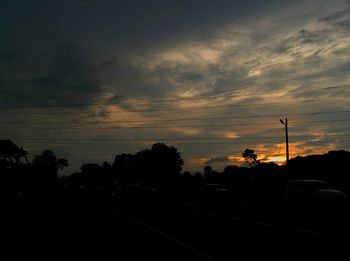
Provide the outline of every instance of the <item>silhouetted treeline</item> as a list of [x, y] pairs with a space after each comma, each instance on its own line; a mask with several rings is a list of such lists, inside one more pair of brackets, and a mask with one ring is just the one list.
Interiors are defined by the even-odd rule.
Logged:
[[58, 159], [52, 151], [48, 150], [44, 150], [41, 154], [35, 156], [32, 163], [23, 163], [19, 162], [15, 163], [4, 160], [0, 161], [0, 193], [4, 196], [9, 197], [26, 195], [24, 196], [44, 197], [57, 196], [60, 189], [60, 181], [57, 174], [58, 170], [68, 166], [68, 161], [65, 159]]
[[328, 153], [321, 155], [311, 155], [304, 157], [298, 156], [290, 160], [289, 167], [289, 175], [291, 179], [320, 179], [325, 181], [336, 188], [344, 191], [350, 196], [350, 151], [339, 150], [337, 151], [329, 151]]
[[285, 192], [287, 181], [294, 179], [318, 179], [323, 180], [333, 187], [350, 194], [350, 152], [341, 150], [337, 151], [331, 151], [322, 155], [312, 155], [304, 157], [298, 157], [291, 159], [288, 166], [280, 166], [274, 163], [263, 163], [257, 160], [257, 156], [253, 150], [246, 149], [242, 154], [243, 159], [247, 162], [247, 166], [240, 166], [230, 165], [225, 167], [223, 171], [216, 171], [210, 166], [204, 166], [202, 172], [192, 173], [188, 171], [182, 172], [183, 160], [177, 148], [160, 143], [156, 143], [149, 148], [133, 154], [118, 154], [112, 163], [105, 162], [101, 164], [89, 163], [83, 164], [79, 172], [59, 178], [57, 174], [58, 170], [68, 166], [68, 161], [64, 159], [58, 159], [52, 151], [44, 150], [40, 155], [36, 155], [32, 163], [10, 163], [3, 160], [0, 165], [1, 177], [1, 193], [5, 195], [25, 194], [30, 195], [44, 195], [64, 192], [75, 196], [85, 194], [91, 196], [110, 197], [123, 191], [143, 195], [140, 191], [149, 191], [156, 192], [159, 197], [177, 200], [198, 199], [204, 184], [216, 184], [222, 186], [217, 190], [221, 193], [227, 190], [231, 199], [281, 199]]
[[205, 166], [202, 174], [200, 174], [201, 179], [195, 176], [191, 178], [197, 180], [197, 184], [200, 179], [199, 185], [194, 188], [198, 190], [198, 189], [205, 184], [220, 184], [230, 191], [231, 196], [235, 199], [241, 199], [267, 198], [278, 197], [282, 196], [285, 189], [285, 185], [287, 181], [286, 170], [285, 166], [279, 166], [274, 163], [261, 163], [248, 167], [241, 167], [234, 165], [226, 166], [222, 172], [215, 171], [209, 166]]
[[80, 173], [75, 173], [63, 179], [67, 186], [74, 189], [80, 188], [92, 191], [96, 191], [96, 187], [103, 188], [107, 191], [112, 191], [117, 186], [123, 188], [131, 184], [157, 189], [158, 192], [170, 195], [175, 193], [180, 186], [181, 180], [181, 174], [182, 166], [184, 162], [176, 148], [162, 143], [156, 143], [149, 149], [143, 150], [134, 154], [124, 154], [116, 155], [114, 161], [111, 165], [106, 162], [102, 165], [89, 163], [82, 165]]
[[210, 166], [204, 166], [202, 172], [192, 173], [188, 171], [181, 172], [183, 162], [177, 148], [158, 143], [150, 148], [133, 154], [124, 154], [116, 155], [113, 164], [105, 163], [101, 165], [95, 164], [84, 164], [81, 168], [81, 172], [73, 174], [66, 178], [66, 183], [76, 186], [98, 186], [108, 188], [110, 193], [116, 186], [122, 189], [133, 183], [143, 188], [153, 188], [160, 192], [171, 194], [179, 199], [197, 199], [201, 189], [206, 184], [220, 184], [224, 188], [228, 190], [232, 199], [279, 199], [283, 197], [288, 181], [294, 179], [320, 179], [325, 181], [335, 188], [345, 191], [350, 193], [350, 186], [348, 161], [350, 163], [350, 152], [344, 151], [332, 151], [323, 155], [313, 155], [305, 157], [298, 157], [291, 159], [289, 166], [280, 166], [274, 163], [262, 163], [257, 160], [253, 150], [247, 150], [242, 154], [247, 161], [254, 162], [247, 167], [231, 165], [225, 167], [223, 171], [216, 171]]

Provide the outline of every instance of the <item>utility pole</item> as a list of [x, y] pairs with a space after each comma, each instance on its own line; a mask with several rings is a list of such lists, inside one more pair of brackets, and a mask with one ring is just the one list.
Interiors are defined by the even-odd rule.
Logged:
[[288, 120], [286, 117], [284, 122], [281, 118], [280, 121], [285, 127], [285, 131], [286, 145], [286, 164], [288, 167], [289, 159], [289, 148], [288, 133]]

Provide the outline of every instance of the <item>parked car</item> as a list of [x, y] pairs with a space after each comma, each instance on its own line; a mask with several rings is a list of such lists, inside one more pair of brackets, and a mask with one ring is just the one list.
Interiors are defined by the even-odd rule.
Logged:
[[285, 194], [285, 197], [289, 206], [296, 207], [318, 208], [327, 209], [335, 209], [342, 208], [345, 203], [346, 197], [345, 193], [339, 190], [335, 189], [328, 185], [325, 181], [319, 180], [313, 180], [304, 179], [300, 180], [292, 180], [288, 182]]
[[136, 184], [126, 184], [128, 185], [120, 186], [115, 186], [112, 190], [112, 196], [114, 200], [120, 203], [135, 204], [147, 204], [154, 203], [156, 200], [157, 195], [157, 191], [155, 188], [151, 187], [147, 187]]
[[230, 197], [229, 198], [230, 193], [229, 192], [226, 188], [219, 184], [213, 183], [209, 183], [204, 185], [200, 188], [200, 199], [207, 201], [224, 202], [228, 201]]

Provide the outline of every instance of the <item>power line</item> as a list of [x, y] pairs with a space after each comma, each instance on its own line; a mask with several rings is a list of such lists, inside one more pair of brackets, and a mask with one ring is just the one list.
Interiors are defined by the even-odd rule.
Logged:
[[[159, 142], [168, 142], [166, 143], [173, 142], [169, 144], [179, 146], [183, 146], [187, 145], [191, 146], [196, 145], [214, 145], [218, 146], [227, 145], [227, 146], [232, 145], [242, 145], [250, 147], [255, 146], [261, 144], [261, 143], [254, 142], [253, 145], [251, 141], [243, 142], [234, 141], [220, 142], [188, 142], [168, 140], [163, 140], [159, 141], [155, 140], [149, 140], [143, 141], [134, 141], [144, 145], [149, 144], [153, 144]], [[34, 144], [67, 145], [99, 145], [108, 146], [125, 145], [130, 143], [125, 143], [117, 141], [104, 142], [88, 141], [77, 141], [79, 142], [72, 141], [66, 142], [68, 141], [47, 141], [29, 140], [18, 138], [17, 138], [11, 140], [18, 140], [24, 142], [28, 144]], [[269, 144], [274, 145], [281, 144], [284, 142], [268, 141], [270, 142], [264, 141], [263, 145]], [[350, 140], [340, 140], [342, 141], [337, 140], [336, 142], [344, 144], [350, 144]], [[324, 141], [319, 141], [319, 143], [334, 143], [334, 140], [322, 140]], [[303, 142], [311, 142], [315, 143], [317, 142], [307, 140]], [[280, 153], [283, 154], [285, 153]]]
[[[117, 141], [105, 142], [96, 142], [92, 141], [76, 142], [72, 141], [68, 142], [62, 141], [30, 141], [23, 139], [18, 138], [17, 140], [30, 144], [40, 144], [61, 145], [95, 145], [112, 146], [130, 144]], [[217, 142], [199, 142], [201, 143], [195, 142], [185, 142], [187, 143], [176, 141], [171, 141], [167, 140], [167, 141], [148, 140], [146, 141], [136, 141], [134, 142], [138, 142], [143, 144], [141, 145], [152, 144], [159, 142], [167, 142], [169, 145], [169, 142], [176, 142], [171, 144], [176, 145], [192, 145], [190, 146], [197, 145], [231, 145], [229, 144], [236, 145], [244, 145], [248, 146], [250, 144], [246, 142], [227, 142], [223, 143]], [[264, 144], [275, 144], [275, 142], [264, 142]]]
[[[96, 128], [101, 129], [123, 129], [121, 130], [130, 129], [163, 129], [186, 128], [204, 128], [227, 127], [232, 127], [255, 126], [262, 126], [279, 125], [279, 122], [263, 122], [261, 123], [241, 123], [221, 124], [199, 125], [193, 125], [161, 126], [138, 126], [126, 127], [112, 126], [108, 127], [96, 126]], [[318, 123], [341, 122], [350, 122], [350, 118], [346, 119], [338, 119], [322, 120], [300, 121], [291, 121], [292, 124], [314, 123]], [[45, 130], [52, 129], [50, 130], [55, 130], [59, 129], [68, 130], [67, 127], [62, 127], [56, 126], [58, 127], [45, 127]], [[73, 126], [71, 130], [91, 130], [91, 127], [77, 127]], [[30, 126], [25, 128], [28, 129], [28, 128], [36, 130], [43, 128], [34, 127]], [[289, 127], [293, 129], [293, 126]]]
[[[82, 122], [77, 121], [65, 122], [32, 122], [16, 121], [0, 122], [0, 124], [92, 124], [121, 123], [119, 124], [126, 123], [142, 123], [147, 124], [145, 123], [162, 122], [170, 122], [187, 121], [192, 120], [190, 121], [205, 120], [212, 120], [235, 119], [250, 119], [255, 118], [276, 117], [280, 117], [282, 114], [266, 114], [264, 115], [260, 115], [238, 116], [212, 117], [200, 118], [187, 118], [165, 119], [161, 119], [139, 120], [135, 120], [113, 121], [86, 121]], [[311, 115], [326, 114], [345, 113], [349, 113], [350, 110], [341, 110], [337, 111], [322, 111], [302, 113], [289, 113], [285, 115], [292, 116], [302, 116]]]
[[[233, 104], [213, 106], [201, 106], [191, 107], [173, 108], [151, 109], [143, 109], [127, 110], [126, 112], [155, 112], [173, 111], [196, 110], [203, 110], [223, 108], [246, 107], [259, 106], [263, 106], [268, 108], [277, 105], [296, 104], [301, 103], [305, 103], [320, 102], [320, 99], [315, 99], [311, 100], [304, 100], [296, 102], [287, 102], [265, 103], [243, 104]], [[54, 112], [46, 110], [42, 112], [6, 112], [2, 111], [0, 114], [13, 115], [47, 115], [45, 114], [54, 115], [61, 115], [72, 114], [72, 111], [64, 111]], [[124, 110], [108, 110], [108, 113], [113, 112], [125, 112]], [[90, 111], [83, 113], [90, 115], [93, 113]]]
[[[75, 139], [63, 138], [39, 139], [39, 141], [45, 141], [49, 142], [62, 141], [67, 142], [71, 141], [76, 142], [80, 141], [82, 142], [86, 141], [87, 142], [119, 142], [142, 141], [153, 141], [157, 140], [164, 141], [209, 141], [216, 140], [234, 141], [242, 139], [249, 139], [253, 140], [258, 139], [280, 139], [282, 136], [244, 136], [246, 137], [226, 138], [211, 137], [189, 138], [160, 138], [162, 137], [154, 138], [134, 138], [112, 139]], [[294, 135], [289, 137], [292, 139], [319, 138], [315, 135]], [[321, 138], [338, 137], [350, 137], [350, 134], [331, 134], [327, 135], [321, 135]], [[23, 139], [29, 141], [38, 141], [38, 139], [29, 138], [21, 137], [16, 137], [16, 139]]]

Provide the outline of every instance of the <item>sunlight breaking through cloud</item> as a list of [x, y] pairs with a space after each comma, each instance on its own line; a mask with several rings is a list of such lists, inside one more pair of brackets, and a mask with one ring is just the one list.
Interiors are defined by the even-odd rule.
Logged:
[[[37, 152], [39, 136], [48, 142], [56, 141], [57, 145], [50, 145], [73, 156], [73, 168], [79, 169], [84, 149], [72, 146], [69, 141], [95, 142], [96, 150], [102, 151], [95, 160], [102, 161], [114, 154], [142, 148], [151, 141], [174, 142], [185, 155], [186, 169], [199, 170], [206, 161], [215, 164], [242, 164], [241, 153], [247, 148], [254, 149], [264, 161], [280, 161], [284, 156], [284, 129], [278, 121], [287, 117], [290, 123], [291, 156], [325, 152], [330, 149], [349, 149], [350, 42], [349, 29], [350, 19], [349, 2], [341, 0], [326, 1], [264, 1], [242, 4], [235, 1], [204, 2], [196, 9], [193, 0], [182, 3], [167, 0], [161, 7], [152, 8], [156, 3], [147, 3], [147, 8], [130, 10], [111, 2], [108, 6], [114, 15], [99, 16], [99, 22], [92, 27], [89, 14], [97, 4], [88, 5], [72, 15], [77, 6], [64, 0], [58, 8], [48, 10], [44, 5], [42, 10], [49, 15], [43, 18], [36, 8], [30, 9], [32, 24], [15, 15], [4, 16], [4, 28], [13, 28], [4, 31], [5, 42], [0, 43], [0, 68], [2, 72], [0, 83], [0, 99], [8, 112], [1, 116], [3, 122], [12, 122], [9, 128], [3, 128], [1, 136], [20, 140], [24, 147]], [[65, 9], [66, 19], [56, 20]], [[106, 147], [103, 137], [113, 141]], [[25, 108], [15, 106], [30, 106]]]

